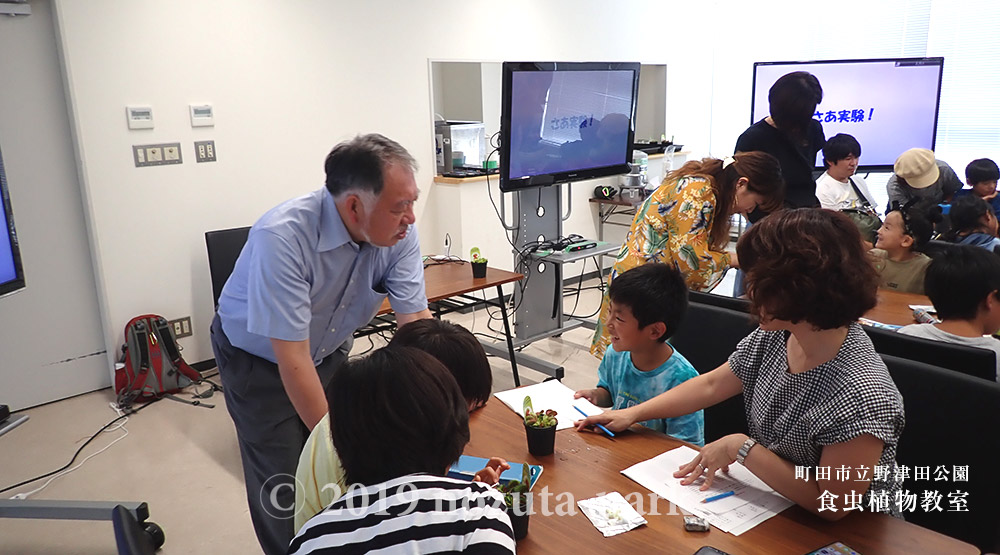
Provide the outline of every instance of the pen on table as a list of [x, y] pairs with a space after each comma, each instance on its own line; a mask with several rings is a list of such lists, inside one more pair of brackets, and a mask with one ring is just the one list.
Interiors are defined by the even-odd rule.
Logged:
[[700, 502], [705, 503], [711, 502], [725, 498], [735, 495], [734, 491], [731, 490], [726, 492], [706, 498]]
[[[596, 426], [610, 437], [615, 437], [615, 434], [608, 429], [604, 426], [600, 424], [594, 424]], [[577, 406], [573, 405], [574, 408], [581, 414], [586, 417], [590, 416]]]

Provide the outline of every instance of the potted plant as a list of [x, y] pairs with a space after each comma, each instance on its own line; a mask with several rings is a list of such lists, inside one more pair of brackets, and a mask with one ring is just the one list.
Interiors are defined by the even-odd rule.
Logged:
[[537, 412], [533, 410], [530, 396], [526, 396], [523, 402], [524, 424], [526, 432], [529, 453], [536, 456], [551, 455], [554, 451], [554, 446], [557, 422], [556, 418], [557, 412], [551, 409]]
[[527, 536], [528, 523], [530, 512], [530, 472], [529, 465], [525, 463], [522, 466], [522, 472], [521, 481], [513, 480], [501, 484], [497, 489], [503, 494], [507, 513], [511, 521], [515, 540], [519, 540]]
[[473, 278], [486, 278], [487, 265], [488, 259], [482, 255], [478, 247], [473, 247], [470, 251], [470, 259], [472, 270]]

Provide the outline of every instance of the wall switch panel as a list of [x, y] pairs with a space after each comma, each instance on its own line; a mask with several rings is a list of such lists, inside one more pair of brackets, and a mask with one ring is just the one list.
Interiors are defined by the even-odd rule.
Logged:
[[179, 142], [171, 143], [140, 145], [133, 145], [133, 155], [135, 166], [140, 167], [164, 165], [181, 164], [183, 161]]
[[212, 106], [207, 104], [199, 105], [192, 105], [189, 105], [190, 118], [192, 127], [209, 127], [214, 126], [214, 112]]
[[194, 143], [195, 147], [196, 160], [198, 163], [205, 162], [212, 162], [216, 161], [216, 156], [214, 140], [209, 140], [207, 141], [197, 141]]
[[152, 129], [154, 125], [152, 109], [150, 106], [127, 106], [126, 110], [128, 129]]

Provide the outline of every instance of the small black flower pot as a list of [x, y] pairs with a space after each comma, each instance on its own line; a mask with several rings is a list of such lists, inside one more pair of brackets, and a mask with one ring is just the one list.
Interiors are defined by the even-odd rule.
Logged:
[[515, 500], [520, 496], [527, 496], [527, 502], [520, 506], [510, 507], [505, 508], [511, 522], [515, 541], [523, 539], [527, 535], [530, 515], [530, 493], [515, 494]]
[[471, 263], [472, 273], [474, 278], [485, 278], [487, 271], [487, 263]]
[[551, 455], [554, 451], [554, 446], [556, 434], [556, 425], [544, 428], [537, 428], [524, 423], [525, 427], [529, 453], [535, 456], [542, 456]]

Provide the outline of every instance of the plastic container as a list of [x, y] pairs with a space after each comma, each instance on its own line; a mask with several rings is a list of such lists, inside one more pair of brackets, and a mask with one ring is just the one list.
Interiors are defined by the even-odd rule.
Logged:
[[632, 161], [633, 166], [638, 166], [638, 172], [643, 186], [648, 182], [648, 173], [649, 157], [646, 152], [639, 150], [633, 150]]
[[537, 428], [524, 423], [525, 427], [529, 453], [535, 456], [542, 456], [551, 455], [554, 451], [554, 445], [556, 434], [556, 425], [545, 428]]

